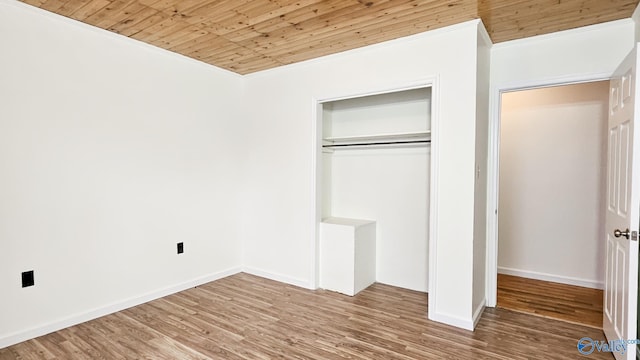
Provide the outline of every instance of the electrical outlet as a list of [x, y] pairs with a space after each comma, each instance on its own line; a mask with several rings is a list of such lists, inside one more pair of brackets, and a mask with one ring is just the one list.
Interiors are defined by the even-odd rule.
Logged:
[[34, 284], [34, 271], [32, 270], [30, 271], [22, 272], [22, 286], [23, 288], [33, 286]]
[[178, 254], [182, 254], [184, 251], [184, 247], [183, 242], [179, 242], [178, 244], [177, 242], [177, 252]]

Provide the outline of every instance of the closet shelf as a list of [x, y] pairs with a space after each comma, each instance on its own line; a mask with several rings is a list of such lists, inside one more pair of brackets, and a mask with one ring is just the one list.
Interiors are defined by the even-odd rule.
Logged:
[[427, 131], [423, 132], [402, 133], [386, 134], [382, 134], [359, 136], [337, 137], [328, 137], [323, 139], [323, 148], [333, 149], [349, 147], [382, 146], [386, 146], [391, 145], [400, 146], [417, 145], [430, 143], [431, 131]]

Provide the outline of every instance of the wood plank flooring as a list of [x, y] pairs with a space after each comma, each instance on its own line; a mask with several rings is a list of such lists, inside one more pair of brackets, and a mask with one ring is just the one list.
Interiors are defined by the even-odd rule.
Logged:
[[[586, 336], [596, 339], [605, 339], [601, 330], [500, 309], [487, 309], [474, 332], [463, 330], [427, 320], [427, 294], [376, 283], [353, 298], [324, 290], [312, 291], [245, 274], [239, 274], [226, 278], [0, 350], [0, 359], [272, 359], [527, 359], [567, 359], [580, 358], [577, 348], [577, 340]], [[611, 354], [593, 352], [590, 359], [612, 359]]]
[[498, 307], [515, 311], [574, 323], [601, 329], [603, 314], [603, 290], [568, 285], [501, 274], [498, 274]]

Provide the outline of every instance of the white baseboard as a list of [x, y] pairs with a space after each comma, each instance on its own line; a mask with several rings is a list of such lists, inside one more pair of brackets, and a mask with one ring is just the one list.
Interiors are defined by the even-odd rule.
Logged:
[[473, 328], [474, 330], [481, 318], [481, 317], [486, 305], [486, 299], [483, 299], [482, 301], [475, 310], [472, 318], [473, 320]]
[[300, 287], [307, 289], [316, 290], [308, 280], [303, 280], [267, 271], [252, 267], [243, 267], [242, 272], [253, 275], [276, 281]]
[[430, 308], [428, 311], [428, 316], [429, 320], [440, 322], [449, 325], [467, 330], [474, 331], [474, 323], [473, 319], [467, 319], [459, 317], [441, 313], [437, 313]]
[[498, 273], [501, 274], [510, 275], [533, 279], [554, 282], [584, 287], [599, 289], [603, 289], [604, 285], [602, 281], [591, 280], [557, 275], [531, 271], [502, 267], [498, 267]]
[[239, 267], [229, 269], [219, 272], [201, 277], [179, 284], [138, 296], [102, 307], [68, 317], [60, 320], [22, 331], [16, 332], [0, 338], [0, 349], [6, 347], [31, 339], [41, 336], [75, 325], [126, 309], [135, 306], [166, 296], [216, 280], [239, 273], [243, 270]]

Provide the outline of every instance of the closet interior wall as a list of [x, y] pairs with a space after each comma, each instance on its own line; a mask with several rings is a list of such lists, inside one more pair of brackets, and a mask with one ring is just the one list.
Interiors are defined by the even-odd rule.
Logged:
[[323, 103], [323, 144], [330, 145], [333, 138], [337, 144], [354, 138], [364, 143], [393, 142], [408, 141], [412, 144], [323, 147], [322, 218], [335, 217], [369, 220], [376, 221], [376, 281], [387, 284], [424, 292], [428, 291], [428, 239], [430, 155], [429, 135], [431, 106], [431, 88], [415, 89]]

